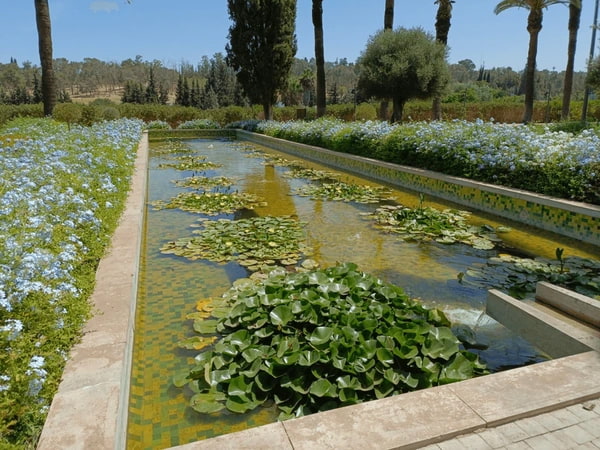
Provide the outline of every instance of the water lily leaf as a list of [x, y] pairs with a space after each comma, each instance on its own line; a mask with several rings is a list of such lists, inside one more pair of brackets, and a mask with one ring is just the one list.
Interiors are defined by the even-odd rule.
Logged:
[[239, 377], [232, 378], [229, 383], [227, 393], [230, 396], [242, 396], [249, 393], [251, 390], [251, 385], [248, 384], [244, 376], [237, 376]]
[[193, 327], [195, 331], [204, 334], [212, 334], [216, 333], [216, 329], [217, 327], [218, 321], [213, 319], [208, 319], [204, 320], [200, 320], [194, 321]]
[[337, 392], [336, 386], [332, 384], [328, 379], [320, 378], [311, 384], [309, 392], [312, 395], [319, 397], [325, 397], [323, 396], [331, 397], [335, 396]]
[[177, 374], [173, 376], [173, 383], [176, 387], [180, 387], [180, 388], [186, 385], [190, 382], [189, 373], [190, 372], [183, 372]]
[[221, 402], [225, 400], [224, 394], [217, 392], [213, 393], [202, 393], [196, 394], [191, 398], [190, 403], [191, 407], [196, 411], [205, 414], [209, 414], [217, 412], [225, 409], [225, 405]]
[[308, 336], [307, 340], [312, 344], [318, 346], [326, 343], [330, 340], [333, 333], [333, 329], [329, 327], [318, 327]]
[[261, 402], [254, 401], [243, 395], [237, 396], [228, 396], [225, 405], [229, 411], [242, 414], [253, 409], [263, 403]]
[[274, 308], [269, 314], [272, 324], [278, 326], [283, 326], [287, 325], [290, 321], [294, 319], [294, 315], [290, 307], [281, 305]]
[[301, 353], [300, 353], [299, 357], [298, 362], [300, 366], [311, 366], [320, 360], [320, 353], [315, 351], [310, 350], [306, 350]]
[[178, 346], [185, 349], [194, 350], [200, 350], [210, 345], [215, 342], [217, 338], [215, 336], [209, 337], [194, 336], [188, 339], [179, 342]]

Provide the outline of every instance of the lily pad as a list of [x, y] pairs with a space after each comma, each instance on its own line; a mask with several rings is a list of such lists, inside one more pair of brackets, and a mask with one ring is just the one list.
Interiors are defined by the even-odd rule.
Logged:
[[337, 182], [324, 183], [319, 185], [315, 184], [311, 184], [300, 187], [295, 192], [295, 194], [302, 196], [325, 200], [350, 202], [365, 203], [378, 203], [384, 200], [390, 200], [393, 198], [390, 190], [382, 187], [374, 187], [366, 185], [359, 185], [336, 181]]
[[173, 180], [173, 181], [178, 187], [200, 189], [204, 189], [218, 187], [228, 187], [233, 184], [233, 180], [229, 178], [225, 177], [210, 177], [194, 176], [181, 179]]
[[[372, 213], [361, 214], [375, 221], [375, 226], [386, 232], [398, 234], [402, 240], [410, 242], [422, 242], [435, 241], [442, 244], [449, 244], [462, 243], [483, 250], [489, 250], [494, 248], [496, 242], [500, 241], [495, 234], [494, 228], [486, 225], [480, 227], [468, 224], [469, 212], [451, 209], [440, 210], [430, 207], [425, 207], [421, 204], [416, 208], [409, 208], [403, 205], [385, 205], [378, 208]], [[504, 227], [503, 232], [509, 231]]]
[[179, 194], [167, 202], [159, 200], [150, 203], [155, 210], [170, 209], [179, 209], [190, 212], [209, 215], [230, 214], [242, 209], [253, 209], [258, 206], [266, 206], [266, 203], [259, 197], [253, 194], [241, 193], [236, 192], [227, 194], [223, 193], [203, 192], [205, 193], [189, 192]]
[[161, 253], [172, 254], [193, 260], [204, 259], [222, 263], [236, 261], [251, 271], [256, 272], [263, 266], [276, 264], [286, 266], [292, 266], [298, 263], [302, 255], [310, 253], [310, 249], [303, 243], [304, 239], [303, 224], [290, 216], [273, 217], [268, 216], [248, 219], [243, 219], [234, 221], [225, 219], [215, 221], [209, 220], [200, 220], [198, 225], [202, 228], [193, 232], [196, 236], [189, 238], [184, 238], [169, 242], [161, 247]]

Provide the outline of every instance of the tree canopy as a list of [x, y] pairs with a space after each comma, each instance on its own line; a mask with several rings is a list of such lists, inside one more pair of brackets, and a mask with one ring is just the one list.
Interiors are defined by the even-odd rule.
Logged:
[[428, 98], [442, 91], [449, 81], [449, 75], [446, 60], [447, 51], [444, 45], [438, 42], [428, 33], [419, 28], [409, 29], [399, 28], [395, 30], [381, 31], [370, 38], [366, 48], [362, 53], [358, 61], [360, 71], [358, 87], [363, 95], [379, 98], [393, 98], [394, 107], [392, 121], [400, 121], [402, 117], [402, 112], [405, 102], [413, 98]]
[[251, 101], [263, 105], [266, 120], [272, 118], [272, 106], [276, 100], [277, 92], [285, 88], [297, 49], [295, 32], [296, 0], [228, 0], [229, 16], [233, 23], [229, 30], [229, 42], [226, 47], [228, 61], [237, 72], [238, 79]]

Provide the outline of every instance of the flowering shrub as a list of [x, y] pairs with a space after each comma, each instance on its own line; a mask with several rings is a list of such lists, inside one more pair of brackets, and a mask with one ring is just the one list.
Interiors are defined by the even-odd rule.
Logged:
[[166, 121], [160, 120], [152, 120], [146, 124], [146, 128], [150, 130], [170, 130], [171, 126]]
[[14, 445], [31, 446], [44, 420], [46, 411], [56, 390], [69, 350], [78, 338], [85, 320], [89, 317], [90, 307], [87, 300], [92, 291], [97, 264], [115, 227], [127, 194], [136, 151], [143, 125], [142, 121], [126, 119], [98, 124], [88, 128], [74, 125], [68, 130], [67, 125], [44, 119], [20, 119], [9, 123], [0, 132], [0, 412], [0, 447]]
[[220, 128], [220, 125], [214, 121], [209, 119], [195, 119], [197, 120], [192, 120], [181, 123], [177, 128], [180, 129], [216, 129]]
[[480, 121], [418, 122], [395, 125], [377, 121], [346, 123], [336, 119], [321, 119], [310, 122], [262, 122], [257, 125], [256, 131], [267, 135], [411, 166], [438, 171], [448, 174], [527, 190], [553, 196], [599, 204], [600, 197], [600, 137], [597, 131], [588, 128], [577, 135], [561, 131], [554, 132], [545, 127], [501, 124]]

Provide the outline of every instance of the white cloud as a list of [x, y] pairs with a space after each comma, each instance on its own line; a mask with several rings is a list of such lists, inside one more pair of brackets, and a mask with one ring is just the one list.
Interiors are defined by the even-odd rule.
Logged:
[[94, 13], [101, 12], [105, 12], [110, 13], [110, 12], [118, 10], [119, 8], [117, 3], [113, 1], [94, 1], [90, 4], [90, 8]]

